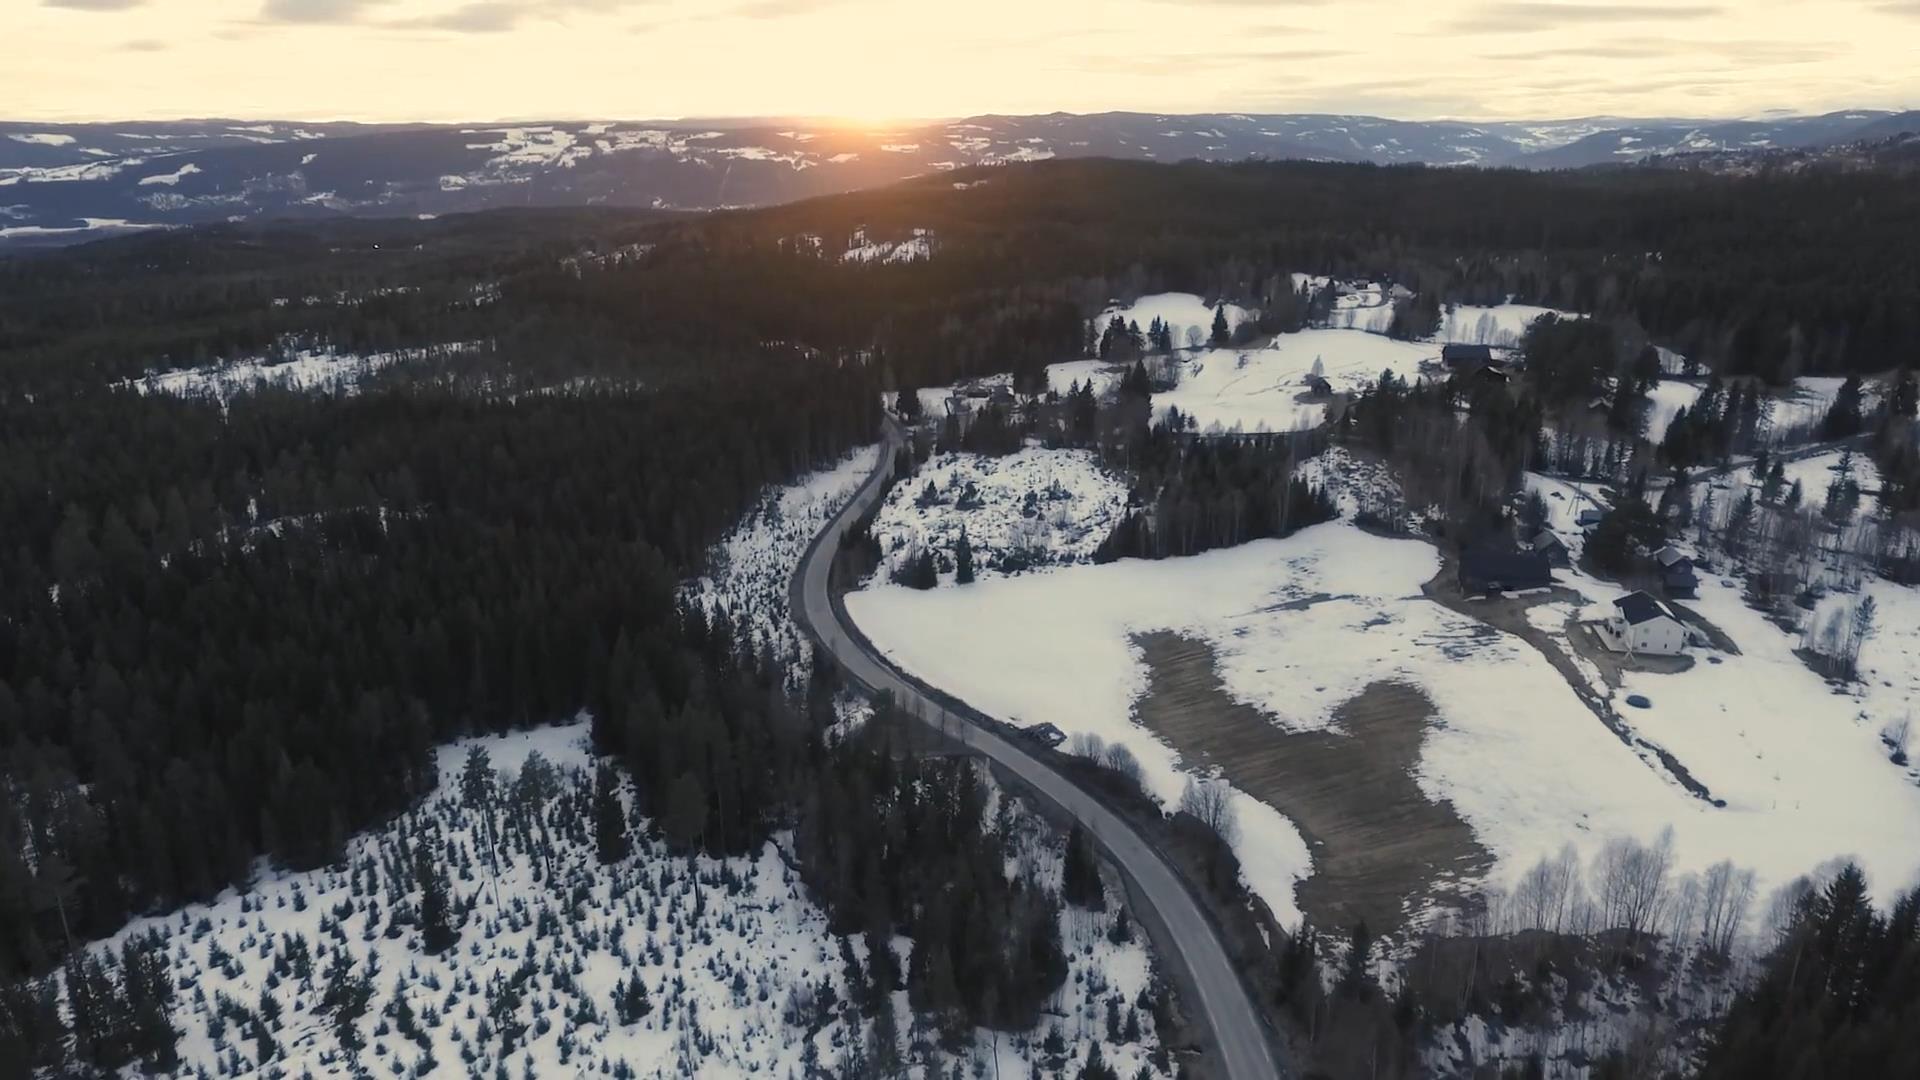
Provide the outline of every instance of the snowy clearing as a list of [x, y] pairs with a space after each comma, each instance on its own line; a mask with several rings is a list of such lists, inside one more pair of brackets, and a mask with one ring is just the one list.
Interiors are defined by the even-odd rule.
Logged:
[[1508, 303], [1494, 306], [1453, 305], [1443, 312], [1442, 327], [1437, 340], [1446, 343], [1481, 344], [1502, 348], [1517, 348], [1528, 326], [1543, 315], [1554, 314], [1566, 319], [1580, 319], [1579, 314], [1533, 305]]
[[933, 231], [925, 228], [915, 228], [908, 239], [899, 241], [871, 240], [864, 228], [855, 230], [847, 248], [840, 257], [843, 262], [864, 263], [908, 263], [926, 261], [932, 258]]
[[1668, 378], [1657, 382], [1648, 395], [1643, 437], [1649, 442], [1657, 445], [1662, 441], [1673, 419], [1682, 408], [1692, 410], [1705, 385], [1699, 382], [1686, 382]]
[[354, 392], [363, 380], [393, 364], [470, 351], [479, 348], [479, 343], [460, 343], [442, 346], [368, 354], [344, 353], [329, 345], [292, 350], [280, 356], [264, 356], [159, 373], [121, 383], [144, 395], [157, 393], [183, 397], [210, 397], [224, 404], [233, 397], [265, 387], [307, 392]]
[[[1094, 319], [1095, 334], [1101, 333], [1115, 316], [1130, 324], [1137, 323], [1144, 333], [1156, 317], [1170, 327], [1175, 347], [1186, 347], [1203, 343], [1210, 338], [1215, 308], [1192, 293], [1164, 293], [1144, 296], [1129, 305], [1111, 304]], [[1228, 302], [1225, 306], [1229, 330], [1257, 314]]]
[[963, 529], [972, 548], [978, 574], [1009, 573], [1042, 565], [1088, 561], [1126, 513], [1127, 482], [1101, 467], [1092, 451], [1030, 448], [1005, 457], [945, 453], [927, 461], [912, 478], [894, 485], [871, 527], [888, 569], [898, 568], [910, 555], [929, 548], [941, 558], [943, 575], [951, 571], [954, 548]]
[[1438, 349], [1430, 344], [1398, 341], [1361, 331], [1317, 329], [1276, 336], [1266, 348], [1207, 350], [1183, 362], [1180, 384], [1170, 392], [1154, 395], [1156, 413], [1175, 407], [1195, 420], [1199, 430], [1287, 431], [1315, 427], [1325, 418], [1325, 405], [1295, 400], [1308, 391], [1307, 379], [1317, 369], [1336, 392], [1359, 392], [1388, 370], [1410, 381], [1418, 379], [1421, 362], [1438, 357]]

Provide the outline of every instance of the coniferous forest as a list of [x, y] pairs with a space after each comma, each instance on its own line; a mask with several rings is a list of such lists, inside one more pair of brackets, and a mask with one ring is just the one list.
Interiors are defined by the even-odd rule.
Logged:
[[[1875, 173], [1735, 178], [1653, 170], [1571, 174], [1292, 164], [1178, 165], [1065, 161], [939, 176], [875, 192], [713, 217], [581, 211], [510, 212], [425, 221], [216, 226], [0, 259], [0, 981], [54, 971], [75, 944], [249, 878], [262, 859], [297, 869], [330, 864], [349, 834], [397, 814], [431, 786], [429, 748], [451, 738], [593, 713], [597, 746], [627, 762], [641, 806], [680, 848], [735, 854], [794, 824], [806, 877], [843, 931], [943, 942], [899, 980], [952, 1025], [1027, 1021], [1060, 973], [1052, 904], [999, 878], [964, 775], [899, 763], [885, 747], [830, 748], [819, 735], [831, 706], [786, 698], [783, 675], [739, 647], [732, 627], [679, 609], [674, 592], [758, 494], [875, 438], [883, 393], [1011, 369], [1020, 389], [1044, 387], [1044, 365], [1101, 348], [1088, 323], [1110, 299], [1175, 288], [1235, 300], [1298, 326], [1294, 270], [1393, 279], [1449, 302], [1534, 302], [1603, 316], [1627, 338], [1656, 336], [1723, 377], [1884, 371], [1913, 361], [1920, 330], [1920, 187]], [[1074, 396], [1058, 401], [1056, 440], [1100, 448], [1133, 475], [1143, 512], [1105, 554], [1162, 558], [1284, 533], [1330, 514], [1325, 495], [1287, 477], [1300, 447], [1202, 444], [1146, 422], [1135, 384], [1106, 423]], [[1872, 975], [1788, 974], [1730, 1020], [1727, 1047], [1818, 1020], [1813, 1038], [1840, 1038], [1831, 1010], [1877, 1025], [1885, 1007], [1860, 995], [1899, 983], [1899, 934], [1911, 961], [1911, 910], [1871, 923], [1893, 961], [1825, 943], [1818, 955]], [[245, 358], [278, 362], [320, 349], [412, 355], [346, 389], [169, 395], [132, 386], [142, 376]], [[1358, 419], [1381, 445], [1451, 423], [1451, 404], [1389, 386]], [[857, 227], [879, 237], [932, 229], [932, 258], [901, 266], [820, 257]], [[1865, 933], [1857, 899], [1835, 894], [1806, 915], [1805, 942]], [[1515, 415], [1472, 453], [1499, 472], [1521, 458], [1529, 420]], [[1581, 356], [1583, 330], [1528, 343], [1540, 357]], [[40, 1013], [9, 1011], [14, 1038]]]

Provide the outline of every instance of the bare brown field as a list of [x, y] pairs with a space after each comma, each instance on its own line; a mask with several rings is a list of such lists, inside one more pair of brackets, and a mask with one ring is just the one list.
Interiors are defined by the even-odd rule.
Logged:
[[1138, 719], [1195, 764], [1217, 768], [1235, 787], [1276, 808], [1300, 829], [1314, 857], [1314, 872], [1299, 888], [1298, 902], [1309, 921], [1323, 929], [1343, 931], [1362, 918], [1375, 933], [1390, 933], [1403, 925], [1410, 910], [1459, 899], [1458, 884], [1480, 877], [1492, 860], [1449, 802], [1429, 800], [1412, 777], [1426, 730], [1434, 721], [1434, 709], [1419, 689], [1397, 682], [1376, 682], [1335, 711], [1340, 732], [1286, 732], [1258, 710], [1235, 701], [1224, 691], [1209, 644], [1165, 631], [1135, 635], [1150, 669], [1149, 686], [1136, 705]]

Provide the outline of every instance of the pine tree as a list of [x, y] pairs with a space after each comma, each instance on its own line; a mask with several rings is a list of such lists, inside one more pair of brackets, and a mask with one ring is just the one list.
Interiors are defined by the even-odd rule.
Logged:
[[1093, 846], [1080, 823], [1076, 821], [1070, 829], [1063, 868], [1062, 899], [1075, 906], [1096, 911], [1104, 909], [1104, 891]]
[[974, 560], [972, 548], [964, 526], [960, 532], [955, 548], [955, 583], [959, 585], [971, 584], [975, 579]]
[[1231, 332], [1225, 312], [1225, 302], [1223, 301], [1216, 306], [1211, 326], [1210, 343], [1213, 348], [1224, 348], [1231, 342]]
[[599, 861], [603, 864], [610, 864], [624, 859], [628, 852], [625, 809], [618, 792], [618, 779], [611, 765], [603, 763], [597, 767], [594, 800], [595, 839]]
[[423, 851], [417, 858], [415, 869], [416, 880], [422, 891], [419, 913], [422, 951], [429, 955], [437, 955], [452, 947], [458, 939], [458, 931], [454, 924], [449, 887], [444, 871]]

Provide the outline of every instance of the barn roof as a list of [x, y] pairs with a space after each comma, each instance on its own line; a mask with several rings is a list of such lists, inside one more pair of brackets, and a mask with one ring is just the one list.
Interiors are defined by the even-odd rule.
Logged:
[[1442, 361], [1449, 364], [1467, 362], [1486, 364], [1493, 360], [1491, 347], [1483, 344], [1448, 344], [1443, 346]]

